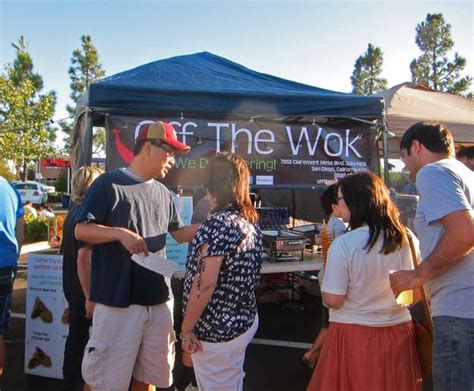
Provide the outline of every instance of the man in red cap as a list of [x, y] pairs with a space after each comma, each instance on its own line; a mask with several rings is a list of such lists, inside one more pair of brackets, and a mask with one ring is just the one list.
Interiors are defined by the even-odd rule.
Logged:
[[93, 316], [93, 324], [89, 341], [86, 347], [82, 367], [84, 379], [92, 390], [128, 391], [131, 378], [132, 391], [148, 390], [150, 384], [167, 391], [172, 385], [172, 369], [174, 361], [173, 301], [163, 276], [148, 270], [132, 261], [131, 255], [143, 253], [146, 257], [150, 251], [165, 258], [166, 235], [168, 231], [178, 243], [192, 240], [199, 225], [184, 226], [174, 205], [171, 192], [155, 178], [164, 178], [175, 163], [175, 156], [189, 152], [190, 147], [178, 140], [172, 125], [161, 121], [143, 126], [136, 137], [133, 160], [129, 167], [102, 174], [94, 183], [87, 194], [75, 230], [76, 238], [93, 246], [90, 300], [96, 303]]

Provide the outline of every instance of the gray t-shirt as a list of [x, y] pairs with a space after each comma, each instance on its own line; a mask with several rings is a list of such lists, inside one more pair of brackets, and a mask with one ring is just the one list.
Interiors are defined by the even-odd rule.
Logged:
[[[443, 227], [439, 220], [444, 217], [456, 211], [463, 210], [472, 210], [474, 203], [474, 173], [463, 164], [455, 159], [445, 159], [425, 166], [417, 174], [417, 185], [420, 197], [415, 218], [415, 229], [420, 241], [420, 250], [422, 259], [426, 259], [434, 250], [444, 233]], [[446, 272], [429, 282], [426, 286], [431, 303], [432, 316], [450, 316], [464, 318], [474, 318], [474, 252], [470, 252], [463, 260]]]

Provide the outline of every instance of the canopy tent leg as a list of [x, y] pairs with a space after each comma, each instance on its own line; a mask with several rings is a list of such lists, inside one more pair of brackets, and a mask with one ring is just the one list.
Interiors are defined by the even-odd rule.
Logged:
[[384, 180], [388, 188], [389, 186], [389, 189], [391, 184], [390, 181], [389, 169], [388, 154], [388, 130], [386, 126], [386, 125], [385, 121], [382, 126], [383, 148], [383, 158], [384, 176]]

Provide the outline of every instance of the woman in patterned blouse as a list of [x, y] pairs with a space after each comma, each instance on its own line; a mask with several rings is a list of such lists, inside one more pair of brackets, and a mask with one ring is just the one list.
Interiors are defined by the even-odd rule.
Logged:
[[262, 235], [257, 223], [257, 213], [250, 200], [249, 184], [250, 174], [245, 160], [236, 154], [222, 153], [213, 158], [208, 165], [208, 179], [207, 188], [213, 204], [213, 215], [202, 224], [194, 239], [187, 258], [183, 298], [183, 319], [181, 331], [182, 347], [185, 352], [191, 353], [198, 384], [200, 390], [242, 390], [244, 374], [243, 367], [246, 349], [258, 327], [258, 318], [255, 291], [259, 278], [262, 259]]

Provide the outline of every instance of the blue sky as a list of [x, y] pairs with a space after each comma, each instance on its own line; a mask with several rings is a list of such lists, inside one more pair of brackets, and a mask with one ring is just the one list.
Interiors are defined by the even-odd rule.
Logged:
[[56, 90], [58, 95], [55, 119], [66, 117], [65, 106], [69, 101], [69, 78], [67, 72], [73, 50], [79, 46], [81, 35], [90, 34], [98, 50], [103, 67], [109, 75], [149, 62], [178, 55], [207, 51], [227, 58], [255, 70], [323, 88], [346, 92], [351, 91], [350, 78], [356, 58], [365, 52], [369, 41], [384, 51], [384, 76], [391, 86], [410, 80], [409, 62], [420, 53], [415, 43], [415, 26], [430, 13], [441, 12], [452, 27], [452, 37], [455, 43], [454, 49], [468, 60], [466, 72], [474, 76], [473, 1], [276, 1], [263, 0], [257, 1], [85, 1], [48, 1], [0, 0], [0, 58], [2, 66], [14, 58], [14, 50], [10, 45], [21, 35], [25, 36], [37, 72], [43, 76], [46, 90]]

